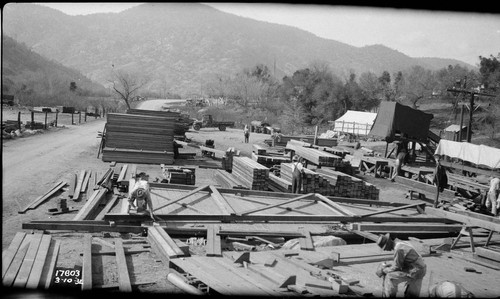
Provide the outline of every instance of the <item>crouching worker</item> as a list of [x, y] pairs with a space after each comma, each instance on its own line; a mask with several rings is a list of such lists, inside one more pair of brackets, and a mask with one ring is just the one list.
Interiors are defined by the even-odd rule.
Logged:
[[436, 283], [430, 287], [429, 292], [429, 297], [444, 298], [476, 298], [471, 292], [466, 289], [460, 284], [455, 282], [447, 281]]
[[129, 193], [128, 199], [129, 207], [129, 213], [134, 212], [138, 214], [144, 214], [148, 213], [153, 220], [155, 220], [153, 214], [153, 208], [151, 199], [150, 194], [150, 188], [148, 180], [149, 178], [146, 174], [142, 172], [136, 176], [136, 181]]
[[419, 297], [423, 279], [426, 273], [426, 266], [421, 256], [410, 243], [402, 241], [398, 239], [392, 240], [389, 234], [381, 235], [377, 241], [378, 246], [385, 251], [389, 251], [394, 250], [394, 257], [392, 262], [385, 262], [380, 265], [376, 273], [379, 277], [383, 277], [383, 297], [396, 297], [399, 283], [406, 282], [406, 288], [404, 293], [405, 297]]

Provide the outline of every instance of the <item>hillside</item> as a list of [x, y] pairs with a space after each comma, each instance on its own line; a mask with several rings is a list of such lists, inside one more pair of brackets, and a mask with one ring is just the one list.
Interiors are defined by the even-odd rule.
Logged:
[[32, 4], [7, 4], [4, 10], [4, 32], [20, 42], [26, 43], [33, 51], [80, 71], [92, 80], [105, 84], [113, 77], [113, 69], [124, 69], [130, 72], [138, 72], [149, 79], [149, 89], [156, 90], [167, 87], [170, 92], [185, 94], [199, 91], [213, 74], [229, 75], [260, 63], [265, 64], [280, 78], [317, 61], [328, 63], [336, 74], [344, 76], [353, 70], [358, 74], [368, 71], [378, 74], [385, 70], [391, 73], [418, 65], [434, 70], [450, 64], [462, 63], [453, 60], [437, 59], [431, 63], [424, 59], [417, 59], [381, 45], [358, 48], [332, 40], [323, 39], [305, 31], [293, 27], [252, 20], [219, 11], [206, 5], [191, 3], [148, 3], [114, 14], [95, 14], [83, 16], [69, 16], [54, 9]]
[[57, 62], [49, 60], [30, 50], [24, 45], [17, 42], [9, 36], [2, 35], [2, 91], [6, 93], [14, 93], [20, 90], [27, 92], [34, 91], [40, 94], [51, 94], [69, 90], [70, 82], [75, 82], [78, 88], [93, 93], [106, 93], [104, 86], [94, 83], [76, 70], [67, 67]]

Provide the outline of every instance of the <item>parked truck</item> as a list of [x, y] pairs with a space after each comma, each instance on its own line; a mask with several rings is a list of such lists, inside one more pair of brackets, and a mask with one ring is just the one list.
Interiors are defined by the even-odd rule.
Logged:
[[218, 127], [220, 131], [225, 131], [227, 127], [234, 127], [235, 123], [236, 122], [226, 121], [215, 121], [212, 116], [213, 115], [206, 114], [202, 116], [202, 120], [200, 121], [198, 120], [193, 123], [193, 129], [197, 131], [201, 129], [202, 128], [214, 127]]

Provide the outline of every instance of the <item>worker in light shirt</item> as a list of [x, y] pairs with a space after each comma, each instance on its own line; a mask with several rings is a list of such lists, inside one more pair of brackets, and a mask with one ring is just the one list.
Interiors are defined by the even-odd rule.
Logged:
[[150, 188], [148, 180], [148, 176], [144, 173], [139, 173], [136, 177], [135, 183], [129, 193], [128, 199], [130, 212], [135, 212], [139, 214], [143, 214], [148, 213], [153, 220], [155, 220], [153, 214], [153, 207], [150, 195]]
[[436, 283], [430, 287], [429, 293], [429, 297], [444, 298], [476, 298], [471, 292], [466, 289], [460, 284], [455, 282], [447, 281]]
[[493, 216], [497, 216], [498, 211], [500, 207], [500, 179], [496, 177], [492, 177], [490, 181], [490, 187], [487, 196], [486, 203], [486, 207], [489, 209], [491, 206], [491, 212]]
[[401, 283], [406, 282], [406, 288], [404, 293], [405, 297], [419, 297], [423, 279], [426, 273], [426, 265], [421, 256], [410, 243], [398, 239], [392, 240], [389, 234], [379, 236], [377, 243], [378, 246], [385, 251], [389, 251], [394, 250], [393, 260], [390, 262], [384, 262], [377, 271], [377, 275], [383, 278], [383, 297], [393, 297], [397, 296], [398, 286]]
[[304, 172], [303, 159], [298, 156], [299, 155], [294, 155], [292, 159], [292, 193], [300, 193], [302, 188], [302, 175]]

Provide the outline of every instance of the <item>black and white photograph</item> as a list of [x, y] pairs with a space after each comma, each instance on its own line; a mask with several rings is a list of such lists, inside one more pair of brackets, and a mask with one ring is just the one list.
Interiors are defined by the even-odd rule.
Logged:
[[500, 292], [500, 11], [491, 3], [421, 3], [344, 1], [340, 2], [8, 2], [1, 7], [2, 148], [2, 296], [6, 298], [84, 298], [107, 296], [158, 298], [217, 296], [260, 298], [307, 297], [379, 298], [384, 297], [499, 298]]

